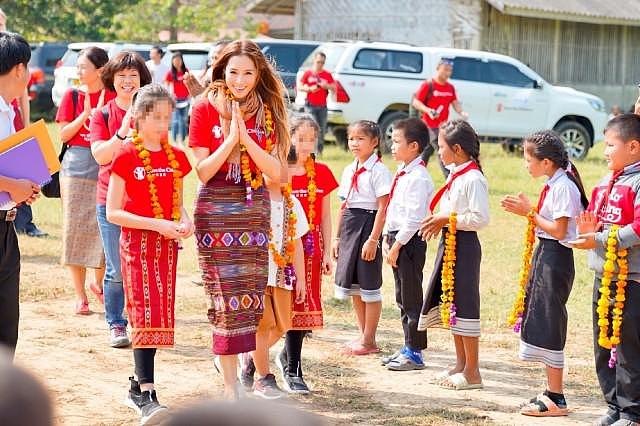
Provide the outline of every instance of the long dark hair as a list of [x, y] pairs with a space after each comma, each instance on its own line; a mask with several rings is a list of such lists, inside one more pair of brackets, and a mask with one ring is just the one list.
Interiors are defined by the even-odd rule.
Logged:
[[453, 120], [441, 125], [440, 132], [448, 146], [452, 148], [454, 145], [459, 145], [464, 152], [469, 156], [471, 160], [475, 162], [482, 173], [483, 173], [480, 161], [480, 144], [478, 136], [474, 129], [467, 121], [458, 119], [459, 120]]
[[[186, 73], [188, 71], [184, 62], [183, 56], [181, 52], [176, 52], [172, 55], [171, 64], [171, 69], [173, 80], [173, 81], [177, 81], [177, 77], [178, 72]], [[177, 69], [173, 63], [173, 59], [177, 58], [175, 57], [179, 57], [181, 61], [181, 65], [180, 69]]]
[[551, 130], [543, 130], [532, 134], [526, 137], [523, 141], [524, 148], [529, 155], [541, 161], [545, 159], [549, 160], [556, 166], [566, 171], [569, 178], [576, 186], [580, 193], [582, 207], [586, 209], [589, 203], [588, 197], [586, 195], [580, 175], [576, 167], [569, 159], [566, 148], [562, 140], [558, 134]]

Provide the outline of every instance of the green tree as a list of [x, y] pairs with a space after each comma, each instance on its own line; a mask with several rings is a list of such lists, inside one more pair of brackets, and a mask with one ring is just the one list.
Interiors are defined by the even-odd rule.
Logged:
[[236, 9], [242, 4], [243, 0], [144, 0], [131, 10], [119, 14], [115, 20], [118, 34], [123, 39], [144, 40], [155, 39], [160, 31], [165, 30], [170, 31], [170, 41], [177, 41], [179, 31], [184, 31], [201, 35], [208, 39], [214, 39], [219, 37], [219, 29], [223, 28], [236, 17]]
[[124, 11], [138, 9], [139, 0], [13, 0], [9, 1], [0, 1], [0, 6], [8, 16], [8, 28], [12, 31], [18, 32], [31, 41], [50, 40], [63, 40], [67, 41], [80, 40], [90, 40], [94, 41], [113, 40], [118, 36], [117, 32], [118, 26], [114, 22], [116, 16]]

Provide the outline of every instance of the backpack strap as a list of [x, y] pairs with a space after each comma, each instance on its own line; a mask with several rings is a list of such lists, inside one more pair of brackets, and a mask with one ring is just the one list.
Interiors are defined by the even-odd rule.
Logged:
[[433, 80], [431, 79], [429, 80], [428, 81], [428, 89], [425, 99], [424, 97], [423, 105], [424, 103], [426, 107], [426, 104], [431, 98], [433, 94]]
[[72, 97], [73, 113], [74, 117], [76, 117], [77, 106], [78, 102], [78, 90], [74, 88], [72, 88], [72, 92], [71, 93]]
[[106, 105], [102, 107], [101, 112], [105, 125], [105, 126], [108, 130], [109, 114], [109, 110], [107, 105]]

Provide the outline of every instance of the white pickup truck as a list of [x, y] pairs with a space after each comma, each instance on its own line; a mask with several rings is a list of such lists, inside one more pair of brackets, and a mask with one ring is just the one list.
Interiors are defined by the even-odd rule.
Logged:
[[[562, 137], [572, 158], [583, 159], [594, 142], [601, 139], [607, 118], [604, 102], [598, 97], [566, 87], [553, 86], [518, 60], [507, 56], [481, 51], [431, 47], [415, 47], [403, 43], [360, 42], [327, 42], [316, 48], [327, 55], [325, 68], [332, 72], [338, 84], [337, 93], [328, 100], [328, 127], [338, 143], [346, 143], [346, 125], [361, 118], [378, 122], [385, 137], [383, 148], [388, 148], [391, 123], [408, 115], [409, 105], [412, 96], [424, 80], [431, 78], [441, 57], [453, 58], [454, 68], [450, 82], [455, 86], [458, 98], [469, 117], [471, 123], [483, 140], [499, 141], [507, 144], [519, 142], [524, 136], [541, 129], [555, 129]], [[295, 104], [304, 105], [304, 94], [299, 92]], [[299, 72], [310, 67], [312, 53]]]

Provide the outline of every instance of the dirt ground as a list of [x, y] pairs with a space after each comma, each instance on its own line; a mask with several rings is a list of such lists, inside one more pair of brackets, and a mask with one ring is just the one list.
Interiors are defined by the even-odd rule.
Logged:
[[[329, 425], [428, 425], [455, 424], [568, 425], [591, 424], [604, 409], [592, 380], [586, 383], [583, 378], [590, 369], [590, 348], [585, 349], [586, 356], [568, 359], [567, 398], [572, 411], [568, 418], [538, 420], [517, 414], [518, 405], [544, 388], [542, 372], [539, 366], [523, 364], [517, 361], [517, 338], [511, 334], [484, 334], [481, 343], [481, 365], [485, 386], [483, 390], [457, 392], [442, 389], [432, 383], [433, 376], [455, 360], [448, 331], [438, 330], [430, 333], [430, 348], [426, 353], [427, 370], [412, 372], [390, 372], [382, 367], [377, 356], [351, 358], [340, 353], [341, 344], [354, 337], [354, 329], [334, 320], [334, 324], [316, 333], [305, 343], [303, 354], [306, 379], [314, 391], [312, 395], [286, 398], [283, 402], [323, 416]], [[87, 318], [73, 315], [74, 298], [65, 271], [50, 256], [23, 256], [21, 319], [20, 339], [15, 362], [35, 372], [52, 391], [58, 425], [131, 425], [139, 423], [137, 415], [122, 404], [133, 369], [131, 349], [110, 349], [102, 306], [91, 298], [91, 308], [96, 312]], [[201, 399], [220, 398], [222, 390], [222, 378], [214, 371], [210, 349], [211, 340], [201, 288], [191, 283], [195, 276], [178, 275], [176, 312], [176, 347], [170, 350], [160, 350], [156, 360], [156, 386], [161, 402], [172, 408], [179, 408]], [[381, 323], [379, 342], [385, 352], [391, 352], [401, 344], [401, 330], [396, 320]], [[345, 323], [351, 314], [345, 313]]]

